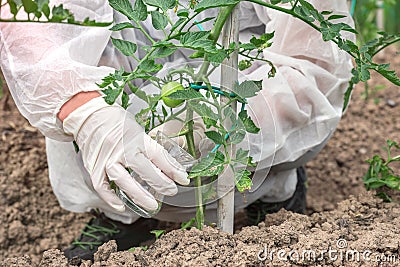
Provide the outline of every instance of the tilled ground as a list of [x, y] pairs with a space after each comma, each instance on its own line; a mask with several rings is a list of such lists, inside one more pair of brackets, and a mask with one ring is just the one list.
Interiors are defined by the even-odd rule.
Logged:
[[[261, 223], [257, 226], [245, 227], [239, 233], [232, 235], [207, 227], [201, 231], [196, 229], [186, 230], [176, 230], [168, 233], [156, 242], [145, 251], [140, 248], [134, 250], [117, 252], [115, 241], [111, 241], [99, 248], [93, 264], [89, 261], [77, 261], [69, 263], [60, 250], [53, 249], [45, 252], [40, 266], [46, 267], [67, 266], [206, 266], [382, 266], [400, 266], [399, 250], [400, 230], [400, 205], [392, 203], [383, 203], [371, 195], [361, 195], [357, 200], [353, 197], [340, 203], [334, 211], [315, 213], [310, 216], [295, 214], [283, 210], [266, 218], [265, 222]], [[20, 257], [8, 261], [9, 266], [21, 264], [31, 266], [29, 259]]]
[[[196, 266], [200, 264], [205, 266], [226, 265], [260, 265], [270, 263], [268, 258], [263, 262], [257, 260], [257, 253], [263, 248], [293, 250], [312, 248], [320, 251], [329, 246], [333, 247], [340, 238], [345, 239], [349, 248], [361, 250], [369, 249], [376, 255], [380, 253], [397, 256], [397, 261], [386, 266], [395, 266], [400, 263], [399, 254], [399, 205], [381, 203], [368, 196], [364, 196], [359, 200], [349, 199], [350, 195], [358, 195], [365, 191], [362, 182], [362, 177], [368, 167], [365, 160], [381, 152], [387, 138], [399, 141], [400, 119], [400, 92], [398, 88], [381, 79], [374, 78], [370, 85], [370, 91], [382, 85], [385, 89], [376, 93], [367, 103], [360, 97], [364, 87], [358, 86], [353, 95], [353, 100], [338, 129], [323, 151], [311, 162], [307, 165], [308, 180], [308, 212], [310, 216], [295, 215], [285, 212], [267, 218], [266, 225], [262, 224], [257, 227], [245, 228], [234, 236], [224, 234], [208, 227], [203, 233], [196, 230], [171, 232], [158, 241], [145, 252], [138, 249], [133, 253], [121, 252], [113, 254], [108, 258], [109, 253], [99, 253], [105, 264], [126, 266], [169, 265]], [[28, 266], [39, 263], [42, 258], [42, 266], [64, 266], [62, 258], [55, 250], [45, 251], [53, 248], [61, 249], [66, 247], [79, 233], [84, 224], [90, 217], [85, 214], [74, 214], [60, 208], [52, 192], [48, 179], [44, 141], [43, 137], [21, 117], [10, 99], [6, 95], [0, 102], [0, 266]], [[322, 259], [308, 262], [294, 260], [290, 262], [272, 260], [278, 267], [289, 263], [303, 265], [327, 265], [340, 266], [339, 262], [322, 256]], [[399, 67], [400, 58], [394, 51], [390, 50], [382, 57], [391, 58], [394, 66]], [[108, 243], [104, 250], [113, 251], [113, 245]], [[94, 266], [101, 266], [100, 257]], [[378, 104], [373, 103], [375, 99], [379, 100]], [[338, 207], [337, 203], [346, 200]]]

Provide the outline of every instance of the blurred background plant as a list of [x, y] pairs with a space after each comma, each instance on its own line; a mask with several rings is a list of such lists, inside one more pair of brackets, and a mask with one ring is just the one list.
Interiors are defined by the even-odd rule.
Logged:
[[389, 33], [395, 34], [400, 32], [400, 20], [397, 18], [400, 14], [400, 1], [392, 0], [350, 0], [351, 8], [351, 12], [353, 15], [356, 24], [356, 28], [359, 32], [358, 41], [359, 44], [363, 44], [377, 37], [377, 32], [382, 31]]
[[398, 175], [399, 165], [395, 163], [400, 163], [400, 145], [396, 142], [391, 140], [387, 140], [387, 145], [384, 149], [386, 153], [386, 158], [380, 155], [374, 155], [372, 159], [368, 159], [367, 162], [370, 166], [367, 172], [363, 178], [364, 184], [367, 190], [375, 190], [377, 196], [381, 198], [386, 202], [390, 202], [394, 201], [393, 196], [398, 195], [400, 191], [400, 176]]
[[[349, 0], [350, 12], [355, 20], [355, 27], [359, 33], [357, 36], [357, 42], [360, 46], [365, 44], [376, 38], [380, 38], [378, 32], [384, 31], [389, 34], [393, 34], [397, 35], [395, 39], [400, 39], [400, 21], [398, 17], [400, 14], [400, 1], [394, 0]], [[362, 97], [367, 101], [372, 99], [376, 105], [381, 100], [377, 93], [387, 88], [383, 85], [370, 86], [368, 82], [364, 82], [365, 91], [362, 93]]]

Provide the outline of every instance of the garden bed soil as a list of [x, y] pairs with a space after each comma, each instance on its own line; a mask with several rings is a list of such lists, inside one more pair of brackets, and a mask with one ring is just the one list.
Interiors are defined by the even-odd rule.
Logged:
[[[347, 266], [379, 266], [376, 262], [364, 262], [333, 260], [326, 256], [319, 260], [303, 260], [281, 261], [275, 255], [274, 259], [258, 260], [257, 255], [260, 250], [273, 250], [300, 251], [308, 249], [319, 251], [337, 248], [338, 242], [345, 240], [347, 246], [341, 250], [352, 249], [361, 252], [371, 250], [371, 257], [386, 255], [388, 260], [398, 259], [380, 266], [400, 266], [400, 216], [399, 204], [384, 203], [365, 192], [361, 179], [369, 166], [364, 161], [377, 153], [381, 154], [387, 138], [399, 141], [400, 123], [400, 89], [375, 75], [370, 84], [370, 92], [384, 85], [385, 89], [374, 93], [368, 102], [362, 98], [363, 86], [359, 84], [354, 92], [352, 102], [334, 135], [320, 154], [307, 165], [308, 180], [307, 215], [299, 215], [284, 211], [268, 216], [265, 222], [257, 226], [241, 228], [239, 217], [236, 235], [229, 235], [208, 227], [202, 232], [195, 229], [187, 231], [177, 230], [166, 234], [146, 251], [137, 248], [132, 252], [116, 252], [113, 243], [106, 244], [98, 254], [94, 266], [220, 266], [263, 265], [286, 266], [292, 265]], [[76, 214], [63, 210], [58, 204], [49, 184], [43, 136], [20, 116], [6, 91], [0, 103], [0, 266], [35, 266], [41, 262], [41, 266], [69, 266], [60, 251], [75, 238], [90, 216], [86, 214]], [[394, 49], [390, 49], [379, 55], [380, 60], [390, 59], [393, 66], [399, 67], [400, 60]], [[70, 262], [82, 266], [90, 266], [89, 262]]]

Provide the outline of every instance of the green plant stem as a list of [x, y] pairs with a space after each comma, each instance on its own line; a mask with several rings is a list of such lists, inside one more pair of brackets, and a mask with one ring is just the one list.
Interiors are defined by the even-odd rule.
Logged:
[[306, 20], [302, 17], [296, 13], [291, 9], [282, 8], [282, 7], [264, 2], [261, 0], [244, 0], [246, 1], [255, 3], [260, 5], [263, 6], [280, 11], [284, 13], [289, 14], [303, 21], [318, 31], [320, 31], [320, 29], [318, 26], [311, 22]]
[[400, 41], [400, 37], [396, 38], [392, 41], [388, 43], [387, 43], [377, 50], [372, 54], [372, 58], [374, 56], [382, 50], [387, 47], [395, 43]]
[[147, 32], [142, 26], [140, 23], [135, 21], [138, 28], [146, 37], [150, 42], [154, 45], [156, 42]]
[[[268, 2], [264, 2], [261, 0], [244, 0], [246, 1], [258, 4], [269, 8], [274, 9], [279, 11], [290, 15], [298, 19], [299, 19], [313, 28], [319, 32], [321, 32], [321, 28], [317, 26], [317, 25], [305, 19], [300, 15], [296, 13], [293, 9], [289, 9], [283, 8], [282, 7], [267, 3]], [[349, 51], [346, 51], [348, 54], [354, 58], [357, 58], [356, 55], [355, 55]], [[331, 41], [338, 45], [339, 43], [338, 41], [333, 39]]]
[[[204, 210], [202, 192], [201, 186], [202, 184], [201, 177], [194, 177], [195, 187], [196, 209], [196, 227], [201, 230], [203, 228], [204, 222]], [[195, 144], [194, 145], [193, 126], [194, 125], [193, 118], [193, 110], [191, 110], [188, 106], [187, 113], [187, 120], [188, 130], [185, 135], [188, 147], [188, 152], [195, 158], [197, 158]]]
[[272, 68], [274, 67], [273, 63], [270, 61], [266, 59], [262, 58], [254, 57], [248, 54], [246, 54], [242, 51], [241, 53], [239, 50], [239, 54], [243, 56], [252, 60], [257, 60], [262, 61], [266, 63]]
[[[224, 25], [229, 15], [232, 11], [236, 5], [232, 5], [221, 9], [218, 15], [213, 28], [210, 33], [210, 39], [215, 43], [217, 42]], [[196, 224], [198, 229], [202, 229], [204, 222], [204, 210], [202, 194], [201, 185], [201, 177], [195, 177], [195, 183], [196, 191], [195, 189], [196, 205]], [[195, 150], [193, 134], [193, 111], [190, 109], [187, 110], [188, 132], [186, 135], [187, 144], [188, 144], [189, 153], [194, 156], [196, 154]], [[194, 82], [201, 84], [205, 77], [204, 77], [208, 72], [209, 67], [210, 63], [207, 59], [207, 56], [205, 56], [204, 61], [197, 74], [194, 78]], [[211, 94], [213, 95], [212, 89]]]
[[[211, 31], [210, 34], [209, 38], [215, 43], [217, 42], [224, 25], [229, 15], [235, 7], [237, 5], [232, 5], [221, 9], [221, 10], [218, 15], [214, 24], [214, 26]], [[208, 71], [210, 63], [205, 55], [204, 60], [204, 61], [197, 75], [195, 80], [196, 82], [201, 80], [202, 78]]]
[[[11, 22], [16, 23], [14, 22], [21, 23], [29, 22], [40, 23], [51, 23], [64, 24], [82, 26], [89, 26], [87, 25], [86, 25], [81, 22], [72, 22], [64, 21], [60, 22], [46, 21], [42, 21], [38, 20], [34, 21], [28, 19], [24, 20], [16, 19], [17, 18], [11, 19], [4, 19], [0, 18], [0, 22]], [[107, 22], [101, 23], [103, 22], [98, 22], [94, 24], [89, 25], [92, 27], [104, 27], [108, 26], [112, 24], [112, 22]]]

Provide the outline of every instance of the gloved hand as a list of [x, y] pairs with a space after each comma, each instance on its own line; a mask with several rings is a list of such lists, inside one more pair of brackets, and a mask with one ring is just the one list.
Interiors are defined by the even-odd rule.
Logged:
[[[186, 116], [185, 112], [178, 116], [179, 120], [170, 120], [151, 130], [149, 134], [152, 138], [156, 137], [158, 131], [160, 131], [171, 138], [174, 141], [181, 147], [186, 150], [188, 149], [185, 135], [177, 136], [177, 134], [184, 130], [185, 125], [184, 121]], [[212, 149], [214, 145], [211, 140], [207, 138], [204, 132], [207, 131], [206, 126], [205, 126], [201, 117], [195, 117], [193, 120], [193, 130], [194, 144], [198, 153], [201, 155], [208, 152]]]
[[143, 128], [137, 123], [132, 115], [119, 106], [106, 104], [102, 97], [97, 97], [73, 111], [63, 122], [64, 131], [68, 134], [72, 134], [81, 151], [85, 167], [89, 173], [94, 189], [104, 201], [117, 210], [123, 212], [125, 208], [122, 202], [110, 188], [108, 180], [112, 181], [132, 199], [137, 204], [148, 210], [156, 210], [158, 205], [153, 196], [136, 182], [125, 168], [130, 168], [159, 193], [170, 196], [177, 194], [177, 187], [174, 181], [183, 185], [190, 184], [184, 169], [175, 159], [171, 157], [165, 149], [144, 132]]

